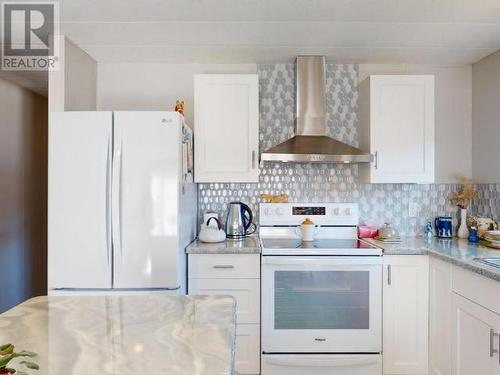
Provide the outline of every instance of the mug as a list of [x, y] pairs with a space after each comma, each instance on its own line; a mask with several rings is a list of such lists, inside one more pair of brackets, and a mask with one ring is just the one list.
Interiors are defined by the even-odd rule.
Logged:
[[443, 238], [452, 238], [452, 217], [450, 216], [440, 216], [435, 218], [435, 226], [436, 232], [438, 237]]
[[[314, 237], [318, 235], [320, 230], [320, 225], [316, 226], [313, 224], [303, 224], [299, 226], [297, 226], [295, 230], [297, 235], [299, 235], [304, 242], [309, 242], [314, 241]], [[300, 229], [300, 233], [296, 230]]]

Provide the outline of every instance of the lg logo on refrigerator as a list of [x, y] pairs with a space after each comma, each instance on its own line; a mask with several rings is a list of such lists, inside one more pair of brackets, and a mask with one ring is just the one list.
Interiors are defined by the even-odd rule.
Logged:
[[59, 8], [58, 3], [52, 2], [2, 2], [2, 22], [3, 26], [2, 41], [2, 57], [1, 66], [2, 70], [54, 70], [58, 68], [58, 44], [55, 39], [59, 32]]

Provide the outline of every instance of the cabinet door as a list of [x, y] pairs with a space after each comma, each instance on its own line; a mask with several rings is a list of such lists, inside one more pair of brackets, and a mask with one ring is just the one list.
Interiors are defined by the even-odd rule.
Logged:
[[399, 255], [395, 256], [384, 256], [384, 272], [385, 280], [384, 285], [383, 324], [383, 350], [384, 374], [426, 374], [428, 370], [428, 257], [415, 255]]
[[259, 113], [258, 104], [258, 76], [254, 74], [246, 74], [240, 75], [229, 74], [225, 75], [195, 75], [195, 182], [258, 182], [258, 117]]
[[242, 323], [246, 324], [251, 323], [260, 323], [260, 279], [189, 279], [189, 295], [220, 295], [233, 296], [237, 304], [237, 320], [238, 324]]
[[452, 348], [453, 370], [453, 375], [487, 375], [500, 373], [499, 356], [498, 352], [499, 348], [498, 328], [500, 327], [500, 316], [478, 305], [467, 299], [456, 294], [453, 294], [453, 343]]
[[238, 324], [236, 330], [236, 342], [235, 365], [238, 374], [260, 374], [260, 324]]
[[398, 76], [370, 76], [370, 135], [371, 141], [370, 150], [375, 156], [375, 162], [371, 164], [371, 183], [434, 183], [434, 76], [414, 76], [400, 75]]
[[439, 260], [430, 256], [429, 263], [430, 295], [430, 314], [429, 318], [430, 322], [429, 359], [429, 373], [433, 375], [451, 375], [451, 345], [452, 323], [450, 317], [452, 314], [452, 292], [451, 288], [452, 266], [450, 263]]

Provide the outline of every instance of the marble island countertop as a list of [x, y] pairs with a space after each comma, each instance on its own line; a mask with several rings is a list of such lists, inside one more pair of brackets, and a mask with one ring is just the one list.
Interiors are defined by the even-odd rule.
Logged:
[[234, 240], [228, 240], [218, 243], [205, 243], [197, 239], [187, 246], [186, 253], [191, 254], [257, 254], [261, 253], [260, 241], [258, 236], [249, 236], [240, 241]]
[[384, 255], [409, 255], [428, 254], [466, 269], [497, 281], [500, 281], [500, 268], [494, 267], [478, 261], [474, 258], [500, 258], [500, 251], [477, 244], [473, 244], [464, 239], [452, 238], [454, 239], [441, 239], [434, 237], [430, 239], [422, 237], [408, 237], [402, 239], [402, 243], [392, 244], [388, 244], [372, 239], [363, 239], [366, 241], [384, 250]]
[[11, 343], [19, 350], [29, 350], [39, 354], [34, 359], [40, 366], [40, 371], [27, 371], [31, 374], [48, 375], [70, 374], [75, 375], [107, 374], [118, 375], [165, 375], [220, 375], [233, 373], [235, 329], [235, 302], [231, 297], [211, 296], [171, 296], [152, 294], [151, 295], [58, 297], [39, 297], [31, 299], [0, 315], [0, 344]]

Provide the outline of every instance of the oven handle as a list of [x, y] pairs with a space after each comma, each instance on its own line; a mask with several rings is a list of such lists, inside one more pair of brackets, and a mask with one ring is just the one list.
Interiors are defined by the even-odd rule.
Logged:
[[381, 265], [383, 260], [381, 256], [373, 256], [335, 257], [322, 257], [310, 258], [306, 256], [293, 257], [287, 256], [274, 257], [272, 256], [264, 256], [262, 259], [262, 265], [279, 266], [289, 266], [298, 265], [302, 266], [313, 265], [317, 267], [332, 266], [342, 266], [346, 265], [351, 266], [366, 266]]
[[334, 354], [336, 355], [322, 355], [318, 356], [310, 355], [267, 355], [263, 357], [264, 361], [272, 365], [281, 366], [312, 367], [334, 367], [357, 366], [363, 366], [375, 364], [380, 362], [380, 355], [376, 354], [366, 355], [351, 355], [345, 356]]

